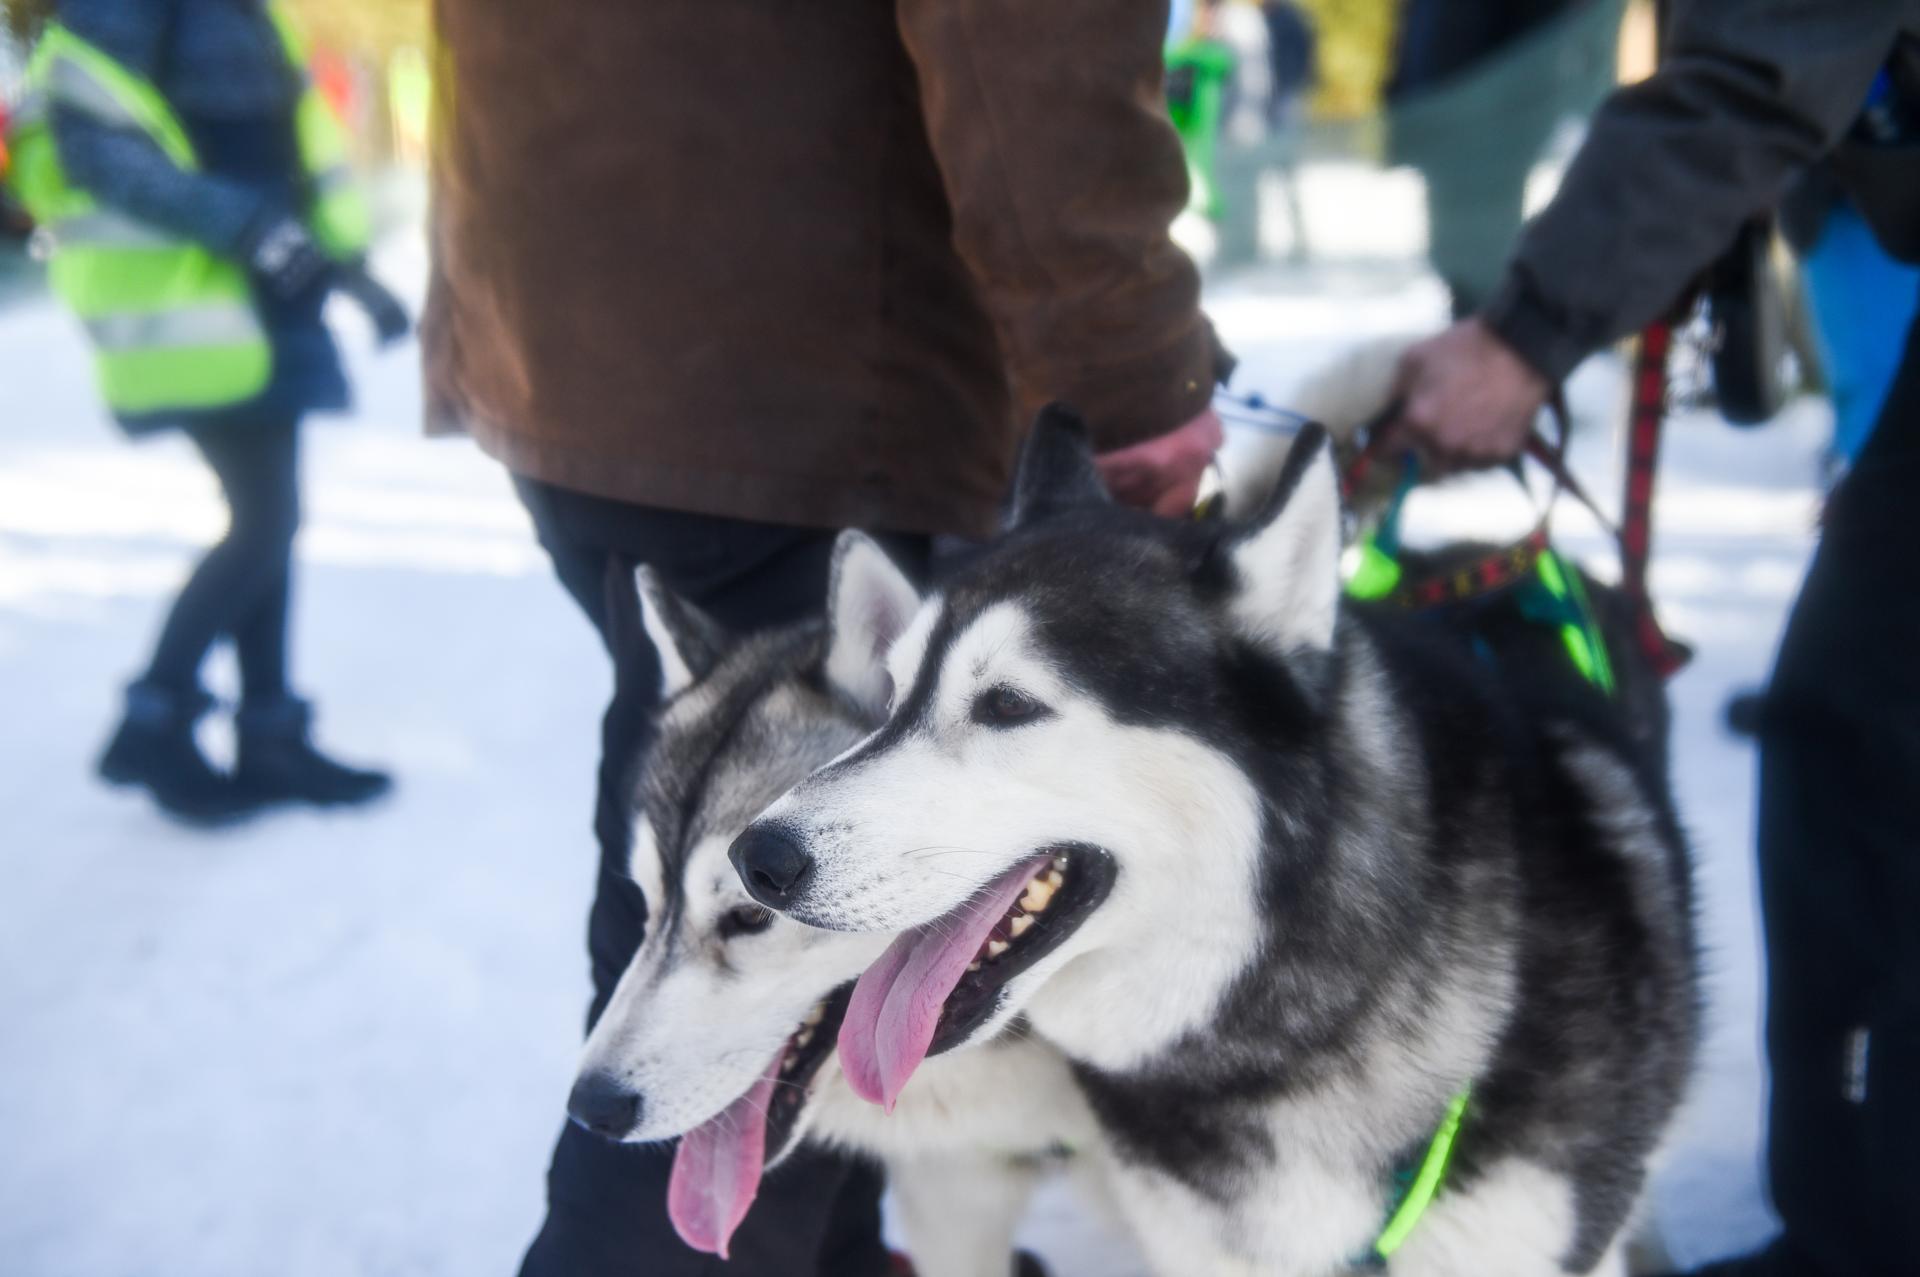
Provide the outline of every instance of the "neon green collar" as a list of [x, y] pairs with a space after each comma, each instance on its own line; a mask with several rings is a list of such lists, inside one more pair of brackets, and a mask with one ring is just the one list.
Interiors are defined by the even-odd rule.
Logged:
[[1409, 1184], [1372, 1248], [1372, 1255], [1379, 1263], [1387, 1260], [1404, 1244], [1428, 1209], [1442, 1186], [1470, 1095], [1470, 1088], [1463, 1090], [1452, 1099]]

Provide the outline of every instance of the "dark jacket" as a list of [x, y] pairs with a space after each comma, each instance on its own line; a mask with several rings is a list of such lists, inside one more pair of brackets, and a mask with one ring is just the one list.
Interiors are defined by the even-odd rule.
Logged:
[[[193, 241], [222, 257], [243, 258], [251, 237], [272, 220], [301, 212], [308, 199], [294, 128], [295, 110], [303, 84], [260, 0], [60, 0], [59, 18], [68, 28], [152, 83], [179, 118], [195, 150], [199, 171], [185, 172], [147, 138], [57, 106], [52, 125], [62, 165], [71, 181], [103, 203]], [[320, 319], [325, 291], [316, 288], [311, 295], [286, 301], [257, 298], [274, 346], [274, 377], [264, 396], [241, 406], [126, 421], [133, 430], [220, 418], [291, 419], [311, 410], [336, 410], [346, 405], [347, 390], [336, 347]]]
[[[1497, 333], [1549, 379], [1560, 380], [1586, 355], [1656, 319], [1728, 247], [1743, 220], [1774, 205], [1797, 174], [1835, 150], [1860, 114], [1873, 82], [1902, 38], [1920, 30], [1920, 0], [1682, 0], [1670, 26], [1663, 63], [1654, 77], [1614, 93], [1594, 117], [1589, 135], [1555, 198], [1524, 233], [1503, 284], [1482, 316]], [[1920, 184], [1919, 158], [1890, 177], [1897, 183]]]
[[783, 523], [983, 534], [992, 528], [1021, 425], [1049, 397], [1077, 402], [1106, 446], [1163, 434], [1207, 406], [1217, 358], [1193, 267], [1165, 233], [1185, 201], [1185, 168], [1159, 89], [1166, 4], [1152, 0], [840, 0], [828, 4], [678, 0], [436, 0], [443, 63], [436, 169], [436, 278], [424, 327], [432, 427], [466, 429], [514, 471], [555, 485], [630, 502]]

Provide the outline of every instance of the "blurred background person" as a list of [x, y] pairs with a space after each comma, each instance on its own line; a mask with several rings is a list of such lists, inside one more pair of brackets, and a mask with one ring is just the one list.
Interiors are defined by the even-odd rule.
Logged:
[[[1764, 1250], [1703, 1269], [1717, 1277], [1861, 1277], [1917, 1271], [1911, 1209], [1920, 1199], [1920, 1107], [1914, 1101], [1920, 1065], [1920, 813], [1910, 791], [1920, 768], [1920, 677], [1911, 658], [1920, 629], [1920, 561], [1913, 553], [1911, 482], [1920, 474], [1920, 328], [1909, 325], [1897, 371], [1858, 459], [1826, 505], [1821, 541], [1790, 618], [1762, 709], [1758, 860], [1767, 957], [1767, 1048], [1771, 1071], [1768, 1166], [1782, 1233]], [[1728, 246], [1747, 219], [1770, 208], [1809, 166], [1825, 166], [1890, 256], [1920, 262], [1920, 4], [1845, 0], [1771, 0], [1733, 7], [1696, 0], [1675, 5], [1661, 69], [1604, 104], [1559, 193], [1524, 234], [1499, 291], [1480, 313], [1410, 351], [1403, 367], [1403, 429], [1419, 447], [1452, 464], [1491, 464], [1517, 454], [1547, 394], [1587, 353], [1658, 318]]]
[[[300, 522], [299, 425], [308, 413], [346, 409], [349, 389], [321, 311], [331, 287], [365, 254], [369, 217], [346, 172], [344, 140], [307, 76], [302, 44], [287, 20], [258, 0], [61, 0], [37, 48], [23, 120], [16, 123], [13, 185], [49, 235], [53, 290], [79, 315], [93, 343], [103, 397], [128, 435], [183, 430], [219, 479], [231, 515], [228, 533], [199, 563], [173, 603], [146, 671], [127, 689], [125, 713], [98, 765], [105, 780], [146, 788], [165, 812], [187, 821], [223, 823], [276, 803], [358, 804], [388, 791], [385, 773], [346, 766], [317, 751], [309, 737], [310, 707], [289, 686], [287, 646], [294, 538]], [[242, 676], [233, 772], [216, 769], [198, 747], [194, 726], [213, 704], [199, 677], [204, 657], [222, 636], [233, 642]], [[361, 277], [359, 291], [385, 329], [405, 325], [396, 304]]]
[[[1019, 436], [1041, 403], [1066, 398], [1085, 411], [1116, 496], [1168, 514], [1186, 514], [1223, 429], [1210, 398], [1228, 363], [1200, 309], [1197, 272], [1167, 235], [1186, 193], [1181, 153], [1161, 96], [1165, 4], [1156, 0], [906, 0], [823, 15], [812, 8], [440, 3], [436, 15], [447, 63], [435, 173], [435, 280], [424, 325], [430, 420], [466, 432], [508, 467], [564, 587], [605, 637], [612, 589], [630, 589], [636, 561], [738, 632], [819, 614], [838, 528], [878, 529], [910, 569], [925, 570], [933, 535], [984, 538], [995, 531]], [[678, 1241], [666, 1215], [670, 1147], [614, 1144], [585, 1128], [626, 1129], [577, 1093], [550, 1166], [547, 1216], [523, 1263], [525, 1277], [710, 1274], [717, 1264]], [[875, 1172], [815, 1151], [769, 1178], [733, 1245], [729, 1273], [875, 1277], [886, 1272]], [[630, 875], [632, 777], [661, 681], [653, 652], [614, 652], [614, 697], [604, 720], [596, 824], [601, 863], [588, 928], [596, 1019], [643, 936], [647, 905]]]
[[1565, 108], [1550, 95], [1531, 94], [1508, 102], [1499, 115], [1499, 130], [1478, 138], [1460, 138], [1450, 129], [1422, 129], [1404, 116], [1406, 108], [1436, 90], [1472, 79], [1489, 61], [1573, 8], [1606, 0], [1406, 0], [1401, 9], [1391, 74], [1384, 88], [1392, 162], [1419, 168], [1427, 189], [1429, 261], [1450, 291], [1456, 316], [1470, 314], [1486, 301], [1500, 264], [1520, 229], [1527, 180], [1550, 135], [1565, 115]]
[[0, 101], [0, 236], [10, 240], [24, 240], [32, 231], [32, 220], [6, 185], [12, 166], [12, 157], [7, 138], [11, 123], [10, 114], [4, 101]]
[[1238, 76], [1240, 57], [1225, 31], [1225, 0], [1199, 0], [1189, 31], [1169, 45], [1166, 54], [1165, 93], [1170, 117], [1185, 150], [1189, 187], [1187, 209], [1210, 220], [1218, 220], [1225, 209], [1216, 166], [1216, 154], [1226, 123]]
[[1317, 56], [1315, 31], [1310, 16], [1293, 0], [1266, 0], [1261, 9], [1267, 32], [1267, 51], [1269, 70], [1269, 90], [1265, 106], [1268, 128], [1274, 131], [1284, 129], [1294, 122], [1302, 100], [1314, 86]]

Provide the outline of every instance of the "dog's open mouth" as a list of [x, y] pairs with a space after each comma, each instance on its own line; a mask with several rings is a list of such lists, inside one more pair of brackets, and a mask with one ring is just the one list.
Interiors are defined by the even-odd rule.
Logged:
[[905, 1083], [924, 1058], [965, 1041], [998, 1010], [1005, 986], [1063, 943], [1107, 897], [1115, 879], [1114, 861], [1104, 850], [1080, 844], [1055, 846], [1018, 864], [950, 914], [901, 935], [857, 983], [838, 1034], [842, 1067], [855, 1094], [891, 1109]]
[[728, 1243], [754, 1201], [763, 1171], [784, 1156], [794, 1139], [811, 1084], [832, 1049], [854, 986], [847, 984], [820, 1002], [791, 1034], [753, 1087], [719, 1114], [683, 1136], [676, 1151], [669, 1184], [668, 1209], [675, 1230], [691, 1248], [726, 1258]]

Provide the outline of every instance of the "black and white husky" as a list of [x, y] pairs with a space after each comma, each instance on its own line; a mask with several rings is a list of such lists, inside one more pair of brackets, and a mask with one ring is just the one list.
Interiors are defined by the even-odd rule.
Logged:
[[1083, 1150], [1091, 1167], [1099, 1144], [1091, 1113], [1059, 1052], [1017, 1035], [931, 1064], [891, 1117], [856, 1099], [840, 1076], [833, 1045], [853, 980], [884, 948], [888, 938], [812, 930], [770, 912], [749, 898], [727, 860], [727, 847], [755, 814], [806, 775], [858, 742], [882, 718], [887, 692], [881, 651], [909, 617], [918, 600], [873, 541], [850, 532], [837, 547], [827, 620], [749, 637], [732, 637], [642, 571], [614, 640], [626, 645], [641, 624], [660, 656], [667, 698], [636, 789], [639, 822], [630, 870], [648, 900], [648, 933], [587, 1043], [571, 1109], [576, 1120], [610, 1138], [638, 1141], [683, 1136], [673, 1166], [668, 1206], [675, 1227], [691, 1246], [723, 1255], [753, 1200], [763, 1173], [807, 1137], [883, 1159], [918, 1270], [925, 1277], [1005, 1277], [1012, 1268], [1012, 1238], [1036, 1179], [1067, 1148]]
[[[1076, 422], [1054, 411], [1029, 439], [1014, 497], [1015, 531], [923, 603], [887, 658], [895, 693], [885, 726], [779, 800], [735, 842], [731, 857], [756, 900], [824, 933], [895, 937], [857, 984], [839, 1030], [840, 1066], [861, 1096], [906, 1107], [941, 1052], [992, 1039], [1016, 1019], [1065, 1054], [1110, 1146], [1112, 1188], [1157, 1272], [1169, 1276], [1324, 1274], [1384, 1261], [1394, 1274], [1485, 1276], [1623, 1272], [1623, 1236], [1689, 1074], [1698, 1020], [1688, 861], [1662, 777], [1633, 743], [1622, 713], [1563, 663], [1505, 666], [1418, 619], [1362, 609], [1342, 599], [1340, 494], [1324, 435], [1304, 432], [1262, 517], [1244, 528], [1151, 519], [1107, 503]], [[1445, 1181], [1407, 1232], [1406, 1199], [1422, 1198], [1442, 1160]]]

